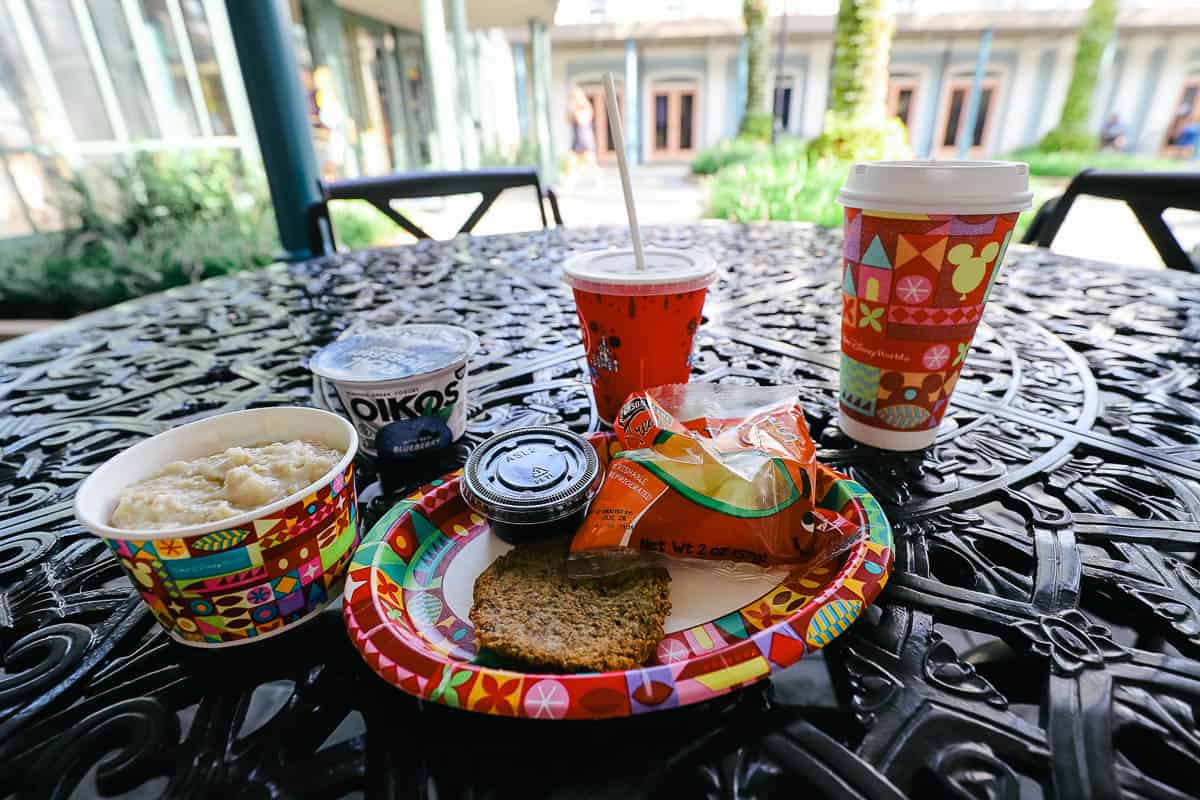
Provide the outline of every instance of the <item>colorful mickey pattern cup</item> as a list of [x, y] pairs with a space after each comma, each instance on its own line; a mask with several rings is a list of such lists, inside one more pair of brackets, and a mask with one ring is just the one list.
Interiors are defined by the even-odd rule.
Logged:
[[[358, 438], [353, 426], [337, 415], [311, 408], [281, 407], [250, 410], [216, 416], [166, 431], [125, 450], [97, 469], [79, 488], [75, 502], [76, 516], [82, 526], [105, 541], [157, 621], [177, 641], [197, 647], [221, 647], [254, 642], [284, 631], [315, 616], [340, 591], [346, 568], [362, 536], [353, 475]], [[233, 446], [305, 439], [346, 453], [325, 476], [304, 489], [267, 506], [222, 521], [166, 530], [126, 530], [108, 524], [122, 488], [161, 471], [170, 462], [205, 457]]]
[[854, 440], [883, 449], [909, 451], [932, 445], [993, 287], [1020, 211], [1031, 206], [1026, 163], [967, 161], [906, 161], [855, 164], [838, 198], [845, 208], [840, 379], [840, 428]]

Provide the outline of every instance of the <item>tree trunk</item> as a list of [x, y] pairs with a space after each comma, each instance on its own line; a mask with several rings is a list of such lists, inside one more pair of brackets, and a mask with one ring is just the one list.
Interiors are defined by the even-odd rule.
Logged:
[[1042, 141], [1041, 148], [1048, 150], [1094, 150], [1098, 144], [1096, 137], [1089, 130], [1091, 103], [1104, 53], [1113, 37], [1118, 9], [1118, 0], [1092, 0], [1083, 25], [1079, 32], [1071, 79], [1058, 124]]
[[894, 0], [840, 0], [835, 32], [834, 63], [831, 79], [830, 98], [821, 134], [809, 144], [810, 159], [841, 161], [893, 160], [912, 158], [904, 126], [896, 117], [886, 117], [886, 104], [890, 50], [895, 25]]
[[862, 120], [882, 120], [885, 114], [887, 90], [889, 56], [894, 27], [894, 10], [892, 0], [841, 0], [836, 23], [834, 59], [831, 87], [830, 110], [843, 118]]
[[743, 0], [743, 14], [746, 31], [747, 51], [747, 81], [744, 110], [739, 129], [741, 135], [762, 139], [769, 139], [772, 125], [772, 115], [764, 111], [764, 89], [767, 77], [767, 0]]

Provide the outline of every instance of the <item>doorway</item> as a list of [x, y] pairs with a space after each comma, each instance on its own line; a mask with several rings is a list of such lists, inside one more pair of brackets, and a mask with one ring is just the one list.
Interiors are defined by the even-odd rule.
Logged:
[[695, 154], [697, 148], [698, 92], [696, 85], [691, 82], [663, 82], [655, 84], [649, 93], [650, 158], [654, 160], [686, 160]]
[[999, 95], [998, 82], [994, 79], [985, 79], [981, 85], [979, 108], [972, 131], [965, 130], [973, 80], [968, 79], [950, 80], [943, 95], [938, 123], [935, 129], [935, 153], [940, 158], [956, 158], [963, 136], [971, 137], [967, 157], [976, 158], [987, 152], [990, 134], [994, 122], [996, 101]]
[[[593, 119], [594, 137], [596, 148], [596, 157], [598, 162], [610, 162], [616, 159], [615, 146], [608, 121], [607, 105], [605, 101], [603, 87], [596, 84], [583, 84], [581, 88], [591, 104], [593, 111]], [[624, 104], [623, 86], [617, 82], [617, 104], [623, 118], [627, 116]]]
[[1191, 140], [1190, 127], [1200, 123], [1200, 77], [1191, 77], [1183, 86], [1164, 140], [1162, 150], [1163, 154], [1172, 157], [1191, 158], [1197, 145]]

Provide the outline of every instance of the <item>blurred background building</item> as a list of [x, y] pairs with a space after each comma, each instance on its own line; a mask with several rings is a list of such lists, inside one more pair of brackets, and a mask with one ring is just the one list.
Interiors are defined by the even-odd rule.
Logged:
[[[746, 57], [740, 0], [311, 0], [276, 0], [289, 4], [321, 176], [326, 179], [435, 167], [452, 169], [499, 163], [537, 163], [551, 179], [567, 143], [567, 100], [579, 86], [594, 103], [598, 158], [613, 156], [598, 88], [604, 71], [620, 75], [631, 154], [640, 162], [687, 161], [698, 150], [735, 133], [744, 103]], [[141, 151], [227, 150], [253, 165], [259, 154], [243, 85], [256, 77], [241, 74], [222, 0], [0, 0], [0, 238], [58, 229], [64, 222], [53, 200], [53, 175], [101, 173], [107, 165]], [[900, 3], [890, 71], [889, 110], [906, 122], [913, 150], [920, 156], [952, 157], [966, 136], [972, 157], [998, 155], [1034, 142], [1054, 124], [1064, 97], [1085, 0], [909, 0]], [[1092, 123], [1096, 131], [1116, 114], [1129, 152], [1168, 153], [1182, 126], [1200, 115], [1200, 5], [1193, 0], [1125, 0], [1099, 82]], [[821, 132], [833, 56], [834, 0], [771, 2], [770, 91], [764, 102], [786, 132], [804, 139]], [[981, 62], [985, 73], [973, 129], [965, 130], [972, 77]]]
[[[955, 157], [962, 136], [970, 137], [970, 157], [996, 156], [1035, 142], [1056, 123], [1069, 81], [1077, 34], [1088, 0], [905, 0], [899, 4], [890, 62], [889, 110], [907, 124], [914, 153], [922, 157]], [[610, 70], [635, 76], [637, 102], [622, 111], [637, 135], [637, 157], [643, 161], [679, 160], [736, 133], [744, 103], [746, 58], [740, 0], [560, 0], [553, 30], [554, 119], [563, 118], [569, 89], [577, 84], [595, 100], [597, 120], [603, 119], [599, 76]], [[1123, 0], [1115, 39], [1103, 64], [1092, 121], [1096, 131], [1115, 113], [1126, 130], [1126, 150], [1150, 154], [1167, 149], [1178, 128], [1196, 114], [1200, 92], [1200, 2]], [[784, 130], [805, 140], [821, 133], [833, 56], [834, 0], [771, 0], [769, 76], [763, 111], [773, 112]], [[973, 130], [965, 132], [966, 108], [984, 31], [992, 31], [980, 104]], [[602, 130], [597, 140], [601, 159], [612, 150]], [[778, 63], [779, 41], [784, 41], [782, 70]]]

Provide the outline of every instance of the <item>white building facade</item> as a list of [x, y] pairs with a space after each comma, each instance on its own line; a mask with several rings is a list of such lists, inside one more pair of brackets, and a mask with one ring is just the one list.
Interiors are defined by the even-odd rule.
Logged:
[[[1079, 0], [913, 0], [900, 3], [890, 62], [889, 111], [905, 120], [914, 152], [920, 157], [954, 157], [965, 135], [971, 157], [997, 156], [1034, 143], [1056, 124], [1070, 79], [1077, 34], [1087, 3]], [[622, 111], [637, 137], [636, 157], [643, 162], [688, 160], [695, 152], [735, 133], [743, 111], [746, 62], [740, 3], [723, 0], [655, 3], [624, 0], [561, 0], [553, 32], [554, 119], [565, 120], [567, 98], [575, 86], [598, 98], [600, 76], [607, 71], [636, 75], [636, 106]], [[1117, 34], [1104, 59], [1094, 101], [1092, 125], [1096, 132], [1115, 113], [1126, 131], [1126, 150], [1147, 154], [1168, 152], [1182, 125], [1200, 114], [1200, 4], [1186, 0], [1123, 1]], [[768, 79], [763, 111], [773, 111], [788, 133], [807, 140], [820, 132], [827, 102], [833, 54], [834, 2], [792, 2], [798, 13], [783, 15], [787, 2], [770, 3]], [[992, 31], [974, 130], [966, 131], [967, 108], [983, 35]], [[598, 112], [598, 147], [602, 161], [609, 149]], [[778, 67], [779, 29], [786, 24], [782, 71]], [[558, 145], [565, 147], [565, 122]]]

